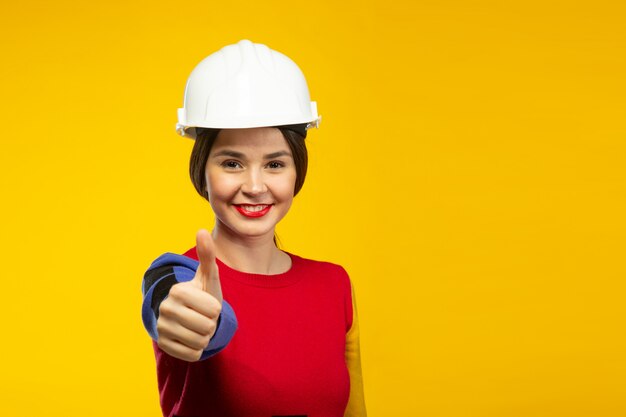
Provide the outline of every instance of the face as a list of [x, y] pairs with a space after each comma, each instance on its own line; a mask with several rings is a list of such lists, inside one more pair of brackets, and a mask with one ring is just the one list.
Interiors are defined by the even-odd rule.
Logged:
[[205, 173], [209, 200], [216, 217], [216, 226], [224, 231], [243, 237], [262, 237], [273, 238], [275, 226], [287, 213], [292, 203], [296, 178], [296, 171], [291, 150], [281, 132], [275, 128], [253, 128], [251, 129], [224, 129], [220, 131], [212, 147], [207, 161]]

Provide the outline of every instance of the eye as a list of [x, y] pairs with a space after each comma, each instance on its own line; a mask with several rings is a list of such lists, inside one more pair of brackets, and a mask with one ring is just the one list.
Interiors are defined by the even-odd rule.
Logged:
[[227, 160], [227, 161], [222, 162], [221, 166], [222, 166], [229, 169], [235, 169], [241, 167], [241, 165], [236, 161], [231, 160]]
[[271, 169], [276, 169], [281, 168], [285, 166], [282, 162], [278, 161], [273, 161], [269, 163], [268, 162], [268, 167], [273, 168]]

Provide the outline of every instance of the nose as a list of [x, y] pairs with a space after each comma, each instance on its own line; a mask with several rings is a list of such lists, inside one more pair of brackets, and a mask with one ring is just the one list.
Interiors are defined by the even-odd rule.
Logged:
[[263, 174], [260, 170], [250, 169], [246, 174], [245, 178], [241, 186], [241, 191], [245, 194], [255, 196], [267, 192], [267, 188]]

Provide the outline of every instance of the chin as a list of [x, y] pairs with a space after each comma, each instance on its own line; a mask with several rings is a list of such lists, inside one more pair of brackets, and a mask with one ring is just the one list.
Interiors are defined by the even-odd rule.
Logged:
[[260, 237], [270, 234], [273, 238], [274, 234], [274, 229], [255, 229], [251, 228], [247, 229], [235, 228], [231, 228], [236, 235], [247, 238], [253, 238]]
[[274, 230], [276, 223], [270, 222], [272, 223], [259, 224], [245, 224], [241, 224], [241, 220], [237, 220], [232, 222], [220, 222], [225, 226], [232, 231], [233, 234], [244, 237], [260, 237], [269, 234], [273, 236]]

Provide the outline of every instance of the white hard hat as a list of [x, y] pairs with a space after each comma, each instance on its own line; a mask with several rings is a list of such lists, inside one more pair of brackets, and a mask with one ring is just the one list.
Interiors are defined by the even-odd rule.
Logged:
[[178, 110], [178, 122], [175, 129], [180, 135], [196, 139], [196, 128], [214, 128], [218, 129], [263, 127], [293, 125], [303, 125], [303, 130], [313, 126], [318, 127], [321, 118], [317, 113], [316, 102], [311, 101], [305, 77], [300, 69], [290, 58], [261, 44], [255, 44], [248, 40], [242, 40], [236, 44], [226, 46], [202, 60], [193, 70], [187, 81], [184, 98], [184, 107]]

